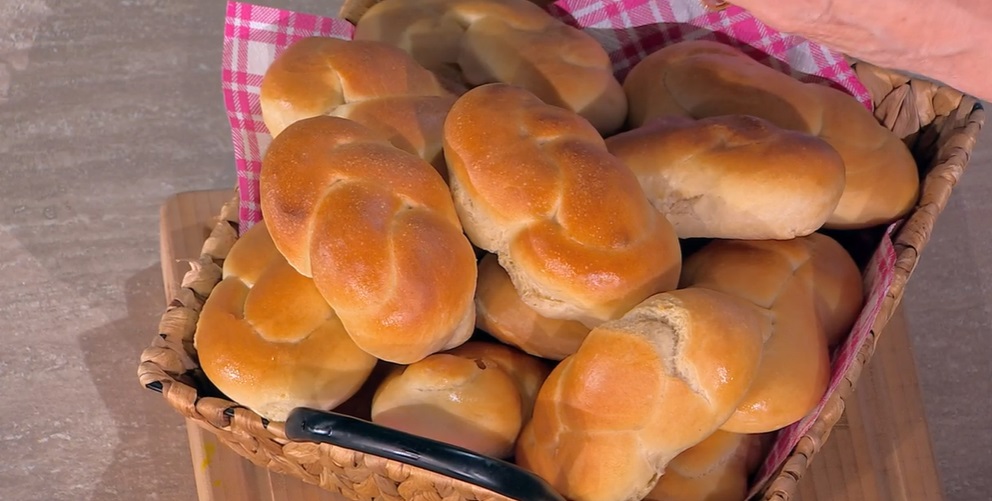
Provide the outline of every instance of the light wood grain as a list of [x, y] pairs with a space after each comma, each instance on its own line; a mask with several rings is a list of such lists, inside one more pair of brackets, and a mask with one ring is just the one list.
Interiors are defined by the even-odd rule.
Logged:
[[[800, 483], [800, 500], [805, 501], [940, 501], [943, 497], [923, 409], [918, 380], [904, 315], [900, 308], [880, 338], [875, 355], [842, 419], [834, 428], [829, 440], [815, 457], [808, 472]], [[343, 499], [313, 486], [253, 465], [223, 446], [195, 423], [187, 422], [195, 478], [200, 501], [256, 500], [261, 501], [339, 501]], [[178, 194], [168, 199], [161, 209], [162, 269], [167, 298], [171, 298], [187, 268], [181, 261], [196, 258], [221, 206], [233, 196], [230, 191], [202, 191]]]
[[874, 356], [841, 420], [834, 428], [828, 441], [814, 459], [808, 474], [800, 483], [800, 498], [804, 501], [918, 500], [939, 501], [944, 498], [938, 475], [919, 387], [919, 383], [904, 313], [900, 308], [879, 339]]

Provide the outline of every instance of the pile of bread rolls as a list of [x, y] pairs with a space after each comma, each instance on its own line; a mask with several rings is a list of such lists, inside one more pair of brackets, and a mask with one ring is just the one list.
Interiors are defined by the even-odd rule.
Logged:
[[[291, 45], [273, 61], [261, 84], [262, 113], [273, 138], [260, 171], [262, 222], [243, 234], [224, 263], [223, 278], [203, 307], [195, 339], [201, 366], [213, 384], [230, 398], [271, 420], [282, 420], [297, 406], [334, 410], [366, 388], [372, 392], [365, 414], [377, 423], [512, 461], [543, 478], [571, 501], [743, 500], [765, 437], [805, 417], [823, 397], [830, 376], [830, 349], [843, 341], [863, 306], [862, 274], [845, 248], [819, 230], [863, 229], [897, 220], [915, 206], [918, 189], [917, 166], [905, 146], [852, 97], [826, 86], [801, 83], [717, 42], [687, 41], [655, 51], [635, 66], [622, 85], [613, 76], [608, 55], [596, 41], [525, 0], [385, 0], [371, 7], [357, 23], [354, 41], [309, 37]], [[702, 244], [697, 252], [683, 253], [686, 238]]]

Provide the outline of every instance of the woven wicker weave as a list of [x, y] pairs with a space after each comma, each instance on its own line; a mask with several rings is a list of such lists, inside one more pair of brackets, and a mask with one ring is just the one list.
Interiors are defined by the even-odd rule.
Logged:
[[[237, 199], [226, 204], [209, 238], [204, 243], [200, 259], [191, 263], [176, 297], [162, 317], [157, 337], [142, 354], [138, 374], [141, 385], [160, 391], [171, 407], [218, 437], [220, 441], [255, 464], [280, 472], [355, 500], [503, 500], [507, 498], [469, 484], [397, 462], [325, 444], [290, 442], [281, 423], [271, 423], [231, 401], [211, 396], [218, 394], [200, 372], [192, 342], [198, 315], [208, 295], [220, 279], [222, 263], [237, 237]], [[975, 100], [956, 91], [921, 80], [915, 80], [863, 63], [855, 63], [856, 71], [873, 95], [878, 119], [905, 140], [911, 148], [925, 176], [919, 204], [894, 236], [897, 259], [894, 281], [871, 331], [874, 337], [882, 331], [900, 300], [938, 218], [967, 165], [977, 137], [986, 117], [983, 109]], [[797, 491], [797, 483], [845, 410], [845, 404], [874, 351], [875, 337], [859, 352], [857, 361], [845, 375], [846, 383], [835, 393], [810, 431], [803, 438], [763, 494], [763, 500], [791, 500]]]

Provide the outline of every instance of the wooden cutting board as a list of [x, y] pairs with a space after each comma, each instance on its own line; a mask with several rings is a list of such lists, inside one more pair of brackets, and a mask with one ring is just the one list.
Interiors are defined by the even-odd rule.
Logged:
[[[915, 364], [902, 311], [898, 310], [880, 339], [870, 367], [861, 378], [854, 398], [823, 448], [814, 458], [809, 470], [800, 483], [800, 500], [805, 501], [941, 501], [943, 497], [924, 413]], [[200, 501], [341, 501], [345, 499], [298, 480], [255, 466], [222, 445], [193, 421], [187, 423], [195, 479]], [[187, 269], [182, 260], [197, 258], [221, 206], [234, 195], [229, 190], [182, 192], [168, 199], [161, 208], [161, 252], [166, 301], [171, 300]]]

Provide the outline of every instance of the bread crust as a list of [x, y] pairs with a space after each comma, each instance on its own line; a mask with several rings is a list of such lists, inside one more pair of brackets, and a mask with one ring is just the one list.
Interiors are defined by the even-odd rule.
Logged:
[[532, 355], [552, 360], [561, 360], [577, 351], [590, 329], [583, 324], [573, 320], [565, 320], [543, 317], [521, 299], [506, 271], [499, 264], [495, 254], [486, 254], [480, 262], [478, 284], [476, 294], [477, 328], [493, 336], [503, 342], [516, 347]]
[[[507, 360], [496, 362], [492, 353], [485, 357], [466, 351], [435, 354], [408, 366], [398, 368], [385, 379], [373, 398], [371, 417], [375, 423], [465, 448], [481, 454], [504, 459], [512, 455], [514, 446], [523, 422], [524, 409], [519, 380], [513, 376]], [[528, 375], [519, 376], [526, 380]]]
[[457, 100], [445, 122], [444, 149], [449, 171], [449, 183], [461, 221], [473, 244], [496, 255], [525, 303], [545, 317], [579, 321], [590, 327], [620, 316], [649, 295], [675, 287], [681, 263], [681, 252], [672, 225], [651, 206], [631, 171], [607, 151], [602, 138], [590, 125], [572, 112], [543, 103], [528, 91], [503, 84], [490, 84], [472, 89]]
[[658, 294], [644, 301], [621, 318], [593, 329], [576, 354], [565, 359], [554, 369], [538, 395], [532, 420], [526, 425], [517, 444], [517, 463], [540, 475], [566, 497], [578, 501], [632, 501], [642, 499], [655, 485], [659, 474], [673, 458], [711, 435], [731, 416], [749, 388], [761, 360], [763, 340], [771, 328], [770, 318], [751, 302], [708, 289], [692, 288]]
[[845, 172], [843, 160], [830, 145], [813, 135], [779, 128], [766, 120], [744, 115], [726, 115], [697, 120], [684, 117], [664, 117], [653, 120], [638, 128], [611, 137], [606, 140], [607, 147], [633, 171], [654, 206], [668, 218], [680, 238], [763, 239], [788, 239], [809, 234], [821, 228], [836, 208], [845, 187]]
[[599, 42], [584, 32], [558, 20], [529, 0], [386, 0], [373, 5], [357, 22], [354, 39], [382, 41], [406, 50], [420, 63], [457, 87], [467, 90], [483, 84], [500, 82], [527, 89], [545, 102], [577, 113], [587, 120], [602, 134], [609, 135], [621, 128], [627, 113], [627, 99], [613, 73], [609, 56]]
[[[228, 397], [272, 421], [284, 421], [294, 407], [307, 407], [330, 410], [354, 395], [369, 376], [377, 361], [358, 347], [350, 338], [333, 310], [321, 296], [311, 280], [298, 274], [275, 249], [264, 221], [255, 225], [236, 241], [224, 263], [223, 277], [208, 297], [198, 319], [194, 341], [200, 365], [211, 382]], [[285, 307], [292, 303], [292, 310]]]
[[869, 111], [850, 95], [826, 85], [802, 82], [758, 62], [734, 47], [716, 42], [699, 40], [672, 44], [647, 56], [632, 69], [623, 83], [630, 105], [628, 126], [638, 127], [657, 117], [670, 116], [701, 118], [725, 115], [750, 115], [765, 119], [779, 127], [816, 135], [831, 145], [840, 154], [845, 166], [845, 189], [837, 206], [824, 226], [835, 229], [858, 229], [889, 223], [908, 213], [916, 204], [919, 194], [919, 173], [915, 160], [906, 146], [893, 132], [881, 125]]
[[364, 350], [383, 360], [406, 365], [434, 353], [455, 347], [469, 339], [475, 323], [474, 296], [477, 272], [474, 250], [464, 234], [447, 187], [437, 171], [420, 158], [399, 149], [368, 128], [340, 117], [320, 116], [295, 122], [271, 142], [260, 173], [260, 204], [276, 247], [300, 274], [313, 278], [318, 290], [337, 313], [352, 339]]
[[295, 42], [280, 53], [266, 70], [260, 86], [260, 102], [263, 120], [272, 137], [278, 137], [286, 127], [300, 120], [323, 115], [337, 116], [355, 121], [375, 131], [398, 148], [421, 157], [433, 165], [444, 178], [446, 173], [441, 152], [441, 136], [444, 119], [456, 96], [445, 89], [435, 75], [422, 67], [404, 51], [382, 42], [346, 40], [329, 37], [306, 37]]

